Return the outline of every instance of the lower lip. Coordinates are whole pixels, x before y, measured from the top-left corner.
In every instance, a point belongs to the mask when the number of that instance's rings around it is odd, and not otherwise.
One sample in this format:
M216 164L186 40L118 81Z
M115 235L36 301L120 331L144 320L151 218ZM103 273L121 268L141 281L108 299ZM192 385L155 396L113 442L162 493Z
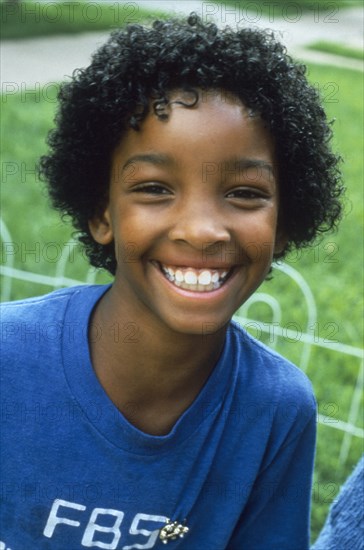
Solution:
M198 300L209 300L220 297L220 295L224 294L228 288L236 273L236 269L231 273L226 281L218 288L214 290L206 291L201 292L184 289L175 285L164 276L159 267L152 262L153 267L158 273L161 278L169 288L171 288L178 294L186 298Z

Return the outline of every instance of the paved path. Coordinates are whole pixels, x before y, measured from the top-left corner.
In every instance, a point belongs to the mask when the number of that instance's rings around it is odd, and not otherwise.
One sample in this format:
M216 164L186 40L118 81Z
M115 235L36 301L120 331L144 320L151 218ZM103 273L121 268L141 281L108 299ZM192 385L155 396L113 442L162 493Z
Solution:
M150 9L161 9L172 13L187 14L194 10L205 19L213 19L220 27L228 24L233 27L250 26L273 29L278 31L280 38L287 46L290 52L301 59L337 65L363 70L363 63L360 61L312 52L303 48L318 39L337 42L359 48L363 48L364 9L360 7L328 12L317 12L317 4L313 3L316 8L304 14L300 13L295 2L288 2L285 9L275 7L267 17L260 13L259 1L250 3L257 8L251 12L239 8L225 8L215 2L202 2L195 0L183 0L175 3L170 0L141 0L128 3L135 6L134 19L138 19L137 10L138 6ZM107 31L74 35L56 36L13 41L4 41L1 45L1 91L12 91L52 82L63 80L69 76L75 68L86 66L89 62L91 54L108 36Z

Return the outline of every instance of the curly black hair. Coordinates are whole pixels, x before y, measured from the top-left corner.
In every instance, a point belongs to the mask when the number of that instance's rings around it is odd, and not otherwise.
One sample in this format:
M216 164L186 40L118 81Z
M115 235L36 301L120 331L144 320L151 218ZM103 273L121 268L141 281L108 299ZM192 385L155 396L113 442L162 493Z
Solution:
M50 153L40 159L40 175L47 182L52 204L65 215L70 217L92 265L105 268L114 274L116 269L115 253L112 245L104 246L95 242L90 233L88 222L105 208L108 198L112 153L129 127L137 129L152 107L157 116L166 117L165 105L169 102L168 93L174 89L189 90L224 90L233 94L262 118L274 139L279 170L280 208L280 221L289 240L280 258L294 247L299 248L313 243L318 234L335 228L341 214L341 197L343 189L339 167L340 157L331 151L330 142L333 132L321 105L318 91L307 82L305 65L294 62L272 32L245 28L235 31L229 28L219 30L214 23L205 23L194 12L185 20L154 21L152 28L134 24L112 33L110 39L94 54L89 68L75 71L71 81L62 85L59 94L60 105L56 120L56 128L49 133Z

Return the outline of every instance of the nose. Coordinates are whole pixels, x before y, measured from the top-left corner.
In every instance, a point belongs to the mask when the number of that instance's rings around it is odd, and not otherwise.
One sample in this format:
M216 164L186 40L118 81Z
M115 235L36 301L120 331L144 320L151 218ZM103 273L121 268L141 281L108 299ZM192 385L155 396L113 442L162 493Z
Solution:
M178 241L186 243L196 249L201 250L213 245L220 243L226 243L231 240L231 236L224 222L223 215L216 207L205 201L197 202L195 200L193 204L184 204L175 214L172 227L169 232L169 238L173 241Z

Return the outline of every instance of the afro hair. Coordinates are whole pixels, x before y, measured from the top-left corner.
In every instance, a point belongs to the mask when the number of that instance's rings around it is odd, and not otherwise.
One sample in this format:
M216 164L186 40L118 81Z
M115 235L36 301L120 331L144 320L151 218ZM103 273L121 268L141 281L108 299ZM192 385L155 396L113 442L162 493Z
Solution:
M75 71L71 81L62 85L59 94L59 108L56 118L56 128L49 133L50 152L40 160L40 175L46 182L53 205L64 215L70 217L92 265L104 268L114 274L117 265L113 245L104 246L94 242L89 229L89 220L100 214L106 206L108 199L112 154L125 133L132 127L137 131L151 108L159 118L164 118L171 91L177 89L192 91L198 96L198 90L227 90L261 117L274 139L279 173L280 207L279 219L289 240L280 258L294 247L299 248L312 244L318 235L335 227L341 215L341 196L343 192L339 167L340 157L331 152L330 141L333 133L321 104L317 90L307 82L305 65L294 62L271 32L245 28L236 31L229 28L219 30L214 23L205 23L194 13L184 20L155 21L151 27L134 24L113 32L107 42L94 54L89 68Z

